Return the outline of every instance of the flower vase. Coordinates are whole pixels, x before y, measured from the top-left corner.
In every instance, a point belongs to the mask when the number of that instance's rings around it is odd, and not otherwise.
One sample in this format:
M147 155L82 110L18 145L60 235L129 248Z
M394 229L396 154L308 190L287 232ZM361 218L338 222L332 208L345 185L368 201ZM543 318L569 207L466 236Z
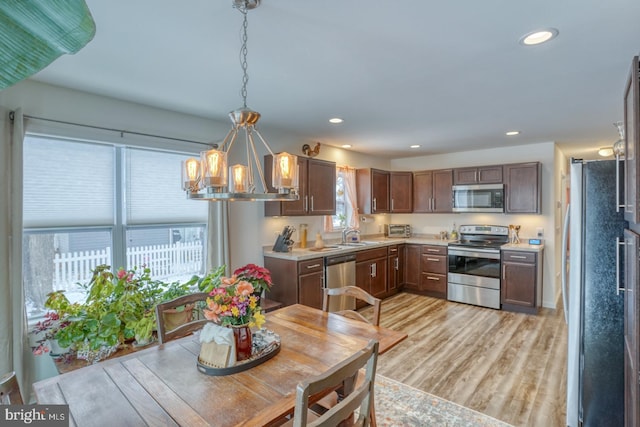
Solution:
M236 347L236 360L240 361L248 359L252 356L252 333L247 323L244 325L231 325L234 334L234 338Z

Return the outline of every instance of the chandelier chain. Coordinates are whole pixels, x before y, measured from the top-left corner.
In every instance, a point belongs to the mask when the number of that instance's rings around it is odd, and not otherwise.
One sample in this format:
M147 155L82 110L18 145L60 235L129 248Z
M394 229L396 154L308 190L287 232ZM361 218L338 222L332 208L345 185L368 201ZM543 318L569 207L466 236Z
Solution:
M247 60L247 39L248 41L247 32L248 25L247 14L247 7L238 8L243 14L242 39L242 44L240 52L241 60L240 58L241 65L243 72L243 76L242 83L241 94L243 101L243 107L247 109L247 86L249 78L247 71L248 67Z

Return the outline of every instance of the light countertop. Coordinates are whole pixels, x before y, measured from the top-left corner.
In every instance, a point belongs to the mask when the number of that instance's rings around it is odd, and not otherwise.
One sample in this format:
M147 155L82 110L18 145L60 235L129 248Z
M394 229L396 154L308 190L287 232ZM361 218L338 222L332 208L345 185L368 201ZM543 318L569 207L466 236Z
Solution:
M329 241L325 242L325 248L321 250L316 250L313 246L313 241L308 242L308 247L304 249L297 247L288 252L274 252L270 246L263 248L263 256L267 257L299 261L342 254L352 253L364 250L400 244L414 244L427 245L446 246L456 240L442 240L429 235L425 236L418 235L408 238L386 238L382 237L364 238L361 240L364 244L360 246L346 246ZM542 252L544 248L544 244L538 245L531 245L527 243L522 243L518 244L506 244L501 247L501 250L507 250L537 252Z

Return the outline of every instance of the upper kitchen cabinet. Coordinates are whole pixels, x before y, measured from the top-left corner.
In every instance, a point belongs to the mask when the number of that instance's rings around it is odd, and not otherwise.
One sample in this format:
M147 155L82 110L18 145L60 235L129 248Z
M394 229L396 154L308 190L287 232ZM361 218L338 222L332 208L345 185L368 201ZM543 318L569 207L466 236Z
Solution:
M503 182L503 168L500 164L496 166L492 166L474 167L454 169L453 172L454 176L453 181L453 185L478 184L499 184Z
M505 213L541 213L541 164L537 162L530 163L510 164L504 166L503 175L505 190Z
M447 170L423 171L413 173L413 212L420 213L445 213L452 212L452 196L453 174L452 168Z
M390 172L382 170L369 168L357 169L356 174L357 201L360 214L366 214L389 213L391 209L390 202Z
M640 209L638 209L638 202L640 202L640 176L638 172L640 168L638 156L638 152L640 145L640 68L639 57L635 56L632 61L632 65L625 89L624 96L624 126L625 144L624 163L625 182L624 191L625 199L624 203L625 207L625 219L630 222L636 223L640 223Z
M335 215L336 207L336 163L315 159L298 157L299 177L299 200L295 201L275 202L265 202L265 216L293 216L316 215ZM265 176L269 182L272 171L272 155L265 155ZM269 191L275 191L269 184Z
M390 172L390 188L391 210L392 213L412 213L413 191L413 172Z

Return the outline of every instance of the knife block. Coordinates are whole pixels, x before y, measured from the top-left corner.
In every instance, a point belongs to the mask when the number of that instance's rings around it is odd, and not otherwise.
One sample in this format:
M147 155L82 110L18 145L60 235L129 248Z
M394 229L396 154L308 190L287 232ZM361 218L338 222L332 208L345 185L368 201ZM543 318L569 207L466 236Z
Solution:
M292 242L281 235L278 235L278 236L272 250L275 252L289 252L290 248L290 245Z

